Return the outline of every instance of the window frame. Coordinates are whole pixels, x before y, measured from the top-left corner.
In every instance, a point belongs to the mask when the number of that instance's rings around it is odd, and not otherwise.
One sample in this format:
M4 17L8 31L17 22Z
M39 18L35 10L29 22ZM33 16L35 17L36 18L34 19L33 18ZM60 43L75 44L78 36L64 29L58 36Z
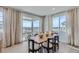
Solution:
M52 17L52 32L54 27L53 26L54 17L59 17L59 22L58 20L59 24L59 28L58 28L60 32L61 24L60 25L61 21L61 17L64 16L66 17L66 15L64 14L60 15L56 15ZM67 26L66 24L65 26ZM66 20L66 22L67 22L67 21Z

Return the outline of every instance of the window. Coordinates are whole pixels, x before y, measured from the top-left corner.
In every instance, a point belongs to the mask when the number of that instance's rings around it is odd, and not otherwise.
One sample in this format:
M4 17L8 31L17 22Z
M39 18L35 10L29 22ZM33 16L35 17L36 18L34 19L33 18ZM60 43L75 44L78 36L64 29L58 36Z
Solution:
M53 24L52 22L53 27L53 31L58 32L59 30L59 17L54 17L53 20Z
M23 20L23 31L26 32L24 31L28 32L31 32L32 22L33 21L27 20Z
M60 16L57 16L53 17L52 27L53 26L52 28L54 32L58 32L59 33L59 37L61 42L66 42L67 43L68 42L66 29L66 16L64 15Z
M66 32L66 16L60 16L60 31L62 31Z
M39 31L39 26L40 28L39 23L41 21L37 20L33 20L33 31L34 33L38 33Z
M54 17L53 20L54 20L53 23L53 27L59 27L59 17Z
M29 27L30 29L32 22L27 20L23 20L23 27Z
M40 20L37 18L24 17L23 18L22 25L23 31L22 36L23 34L23 41L25 41L28 35L30 35L38 33L40 28L39 29L40 25Z
M35 20L34 22L33 20L33 27L39 27L39 20Z
M3 13L4 12L0 11L0 32L4 31L3 30Z
M66 16L60 16L60 27L65 27L66 25Z
M59 32L57 31L61 30L67 30L65 29L66 27L66 16L55 16L57 17L53 17L53 21L52 25L53 31Z
M22 32L23 37L23 41L25 41L28 35L32 33L32 20L29 18L23 18L22 24L23 30L23 34Z

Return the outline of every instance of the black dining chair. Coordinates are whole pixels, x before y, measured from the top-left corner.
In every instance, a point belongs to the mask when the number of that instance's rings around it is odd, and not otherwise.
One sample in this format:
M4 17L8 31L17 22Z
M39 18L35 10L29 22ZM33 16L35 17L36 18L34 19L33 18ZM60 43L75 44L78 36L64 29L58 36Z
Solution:
M40 48L40 44L31 39L28 39L28 50L29 54L30 52L34 53L39 52L41 47Z
M56 52L56 40L53 38L52 37L49 43L52 44L53 48L53 52Z
M58 51L59 47L59 36L57 35L58 36L54 36L54 38L51 38L53 39L49 42L53 45L54 45L53 51L54 49L55 53L57 49Z
M59 48L59 36L58 35L53 38L56 40L56 46L58 50Z
M53 48L55 47L49 42L53 39L52 38L48 38L48 40L47 41L43 43L43 47L45 51L46 49L48 54L49 53L51 49L52 51L53 52L54 52Z
M34 36L37 36L39 34L34 34Z

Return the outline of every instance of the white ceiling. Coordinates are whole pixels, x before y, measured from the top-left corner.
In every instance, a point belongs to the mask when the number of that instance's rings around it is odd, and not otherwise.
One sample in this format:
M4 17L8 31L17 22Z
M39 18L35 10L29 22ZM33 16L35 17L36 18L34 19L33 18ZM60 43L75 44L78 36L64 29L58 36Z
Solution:
M25 12L29 12L40 16L48 15L60 12L68 10L73 8L75 7L67 6L11 6L11 8L17 9Z

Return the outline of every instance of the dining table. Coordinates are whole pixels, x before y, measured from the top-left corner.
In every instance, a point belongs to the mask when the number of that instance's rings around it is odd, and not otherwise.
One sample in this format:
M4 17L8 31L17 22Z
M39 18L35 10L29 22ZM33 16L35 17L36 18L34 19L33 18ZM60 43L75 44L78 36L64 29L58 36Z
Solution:
M43 34L43 37L41 39L39 35L33 36L31 37L29 37L37 43L40 44L41 49L40 52L41 54L43 52L43 48L42 50L43 46L42 48L44 42L48 41L48 38L53 38L53 36L50 36L46 37L46 34Z

